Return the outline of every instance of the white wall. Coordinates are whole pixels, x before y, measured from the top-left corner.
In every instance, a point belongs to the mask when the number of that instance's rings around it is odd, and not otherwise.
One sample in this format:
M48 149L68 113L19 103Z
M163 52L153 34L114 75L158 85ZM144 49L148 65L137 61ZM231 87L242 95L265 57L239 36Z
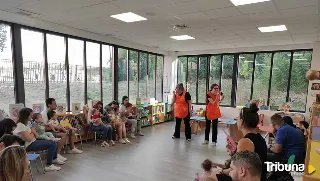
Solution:
M0 20L11 22L28 26L42 29L60 33L76 36L89 39L103 42L127 47L146 51L160 54L167 55L168 52L160 49L158 48L154 48L135 43L130 42L123 40L118 39L108 36L98 34L89 32L82 30L65 26L49 22L20 15L3 11L0 11Z
M177 75L176 70L177 72L176 66L177 60L177 56L176 52L168 52L168 55L164 56L164 66L163 79L164 77L163 88L163 98L164 102L166 102L169 94L170 95L172 93L173 89L175 86Z

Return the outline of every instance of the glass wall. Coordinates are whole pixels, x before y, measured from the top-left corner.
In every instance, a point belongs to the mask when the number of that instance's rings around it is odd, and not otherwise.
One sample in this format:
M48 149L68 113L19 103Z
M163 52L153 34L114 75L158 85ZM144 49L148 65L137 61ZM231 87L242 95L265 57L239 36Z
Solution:
M45 70L44 47L44 34L40 32L28 30L26 29L22 29L21 32L23 64L24 85L25 91L25 107L32 107L32 104L43 104L45 101L45 87L46 89L45 80Z
M312 50L293 50L289 51L278 51L250 53L241 53L214 55L183 56L179 57L177 71L177 78L178 82L187 80L189 91L193 98L197 93L198 100L193 102L199 104L204 104L206 83L209 87L214 83L220 84L223 93L225 97L221 104L223 106L244 106L251 100L264 100L268 106L280 106L288 102L292 106L291 110L304 112L305 110L308 86L308 82L305 77L306 72L310 69L312 54ZM194 81L198 78L198 84ZM211 57L207 61L206 57ZM233 70L235 66L237 69ZM198 56L199 59L197 63Z
M148 88L147 87L148 94L148 99L153 98L155 98L155 69L156 57L155 55L149 54L148 65L148 84L147 82Z
M163 102L163 95L162 97L163 91L162 87L163 85L163 69L164 63L163 56L157 56L156 73L156 98L159 102Z
M123 101L121 100L123 96L128 96L128 88L127 71L128 51L129 50L125 49L119 48L118 51L118 90L119 88L118 95L118 100L119 102Z
M112 75L113 57L113 47L108 45L102 45L102 87L103 99L102 97L103 102L105 105L109 103L113 100L112 95L113 88L112 83Z
M86 47L87 75L87 100L90 100L101 101L100 82L100 45L96 43L88 42L86 42Z
M147 100L147 73L148 55L149 54L140 52L139 67L139 98L141 98L141 100Z
M139 52L130 50L129 53L129 89L129 100L131 103L135 103L138 96L138 53Z
M14 104L15 102L14 77L13 68L12 51L11 46L12 48L11 33L11 27L8 25L4 24L0 24L0 95L1 99L0 104L0 109L5 111L8 115L9 111L9 105L7 104Z

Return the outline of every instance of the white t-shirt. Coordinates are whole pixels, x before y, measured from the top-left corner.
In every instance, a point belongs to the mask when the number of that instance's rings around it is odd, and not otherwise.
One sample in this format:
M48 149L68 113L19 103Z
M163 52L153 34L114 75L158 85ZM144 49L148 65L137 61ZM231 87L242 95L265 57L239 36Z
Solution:
M41 113L43 120L44 123L47 124L49 120L48 119L48 115L47 117L48 110L46 109L41 112Z
M13 132L13 134L22 138L21 133L21 132L28 131L26 132L31 133L31 128L21 123L18 123L17 126ZM27 148L30 144L36 140L36 138L33 138L35 139L30 142L28 142L24 140L25 142L25 148Z

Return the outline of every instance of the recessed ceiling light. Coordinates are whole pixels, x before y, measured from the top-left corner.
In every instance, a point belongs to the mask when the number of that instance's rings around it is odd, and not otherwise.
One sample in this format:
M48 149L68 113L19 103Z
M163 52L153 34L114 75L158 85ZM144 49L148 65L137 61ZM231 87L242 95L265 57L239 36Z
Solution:
M110 17L123 21L128 23L133 22L142 21L147 20L147 19L143 17L138 15L131 12L127 12L129 13L124 13L115 15L111 15Z
M273 32L282 31L286 31L287 29L285 25L279 25L277 26L262 27L257 28L262 32Z
M269 0L229 0L236 6L238 6L250 4L263 2L267 1L271 1Z
M188 35L182 35L178 36L171 36L170 38L177 40L188 40L195 39L195 38Z

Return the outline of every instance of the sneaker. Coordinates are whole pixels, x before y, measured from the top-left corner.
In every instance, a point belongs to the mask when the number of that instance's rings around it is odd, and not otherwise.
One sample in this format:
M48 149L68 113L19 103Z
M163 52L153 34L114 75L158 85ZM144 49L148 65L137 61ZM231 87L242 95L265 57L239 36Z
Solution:
M172 136L172 139L180 139L175 136Z
M53 171L57 171L61 170L61 167L58 167L52 164L53 165L47 166L43 169L47 172Z
M210 142L206 140L201 144L204 145L208 145L209 143Z
M64 157L59 154L57 154L57 159L62 161L65 162L67 161L67 158Z
M212 142L211 146L216 146L216 142Z
M122 139L127 143L130 143L130 141L126 138Z
M188 142L192 141L190 140L192 139L187 139Z
M112 140L111 139L110 143L113 147L115 144L116 143Z
M130 138L135 139L136 138L134 134L132 132L130 135Z
M73 150L68 151L69 154L80 154L84 152L76 148L71 149Z
M142 136L143 136L145 135L141 132L139 132L135 135Z
M119 139L119 143L124 144L126 144L126 141L123 139Z
M64 165L66 163L58 159L55 159L55 161L54 159L52 163L60 165Z
M103 141L101 145L101 147L110 147L110 145L105 141Z

